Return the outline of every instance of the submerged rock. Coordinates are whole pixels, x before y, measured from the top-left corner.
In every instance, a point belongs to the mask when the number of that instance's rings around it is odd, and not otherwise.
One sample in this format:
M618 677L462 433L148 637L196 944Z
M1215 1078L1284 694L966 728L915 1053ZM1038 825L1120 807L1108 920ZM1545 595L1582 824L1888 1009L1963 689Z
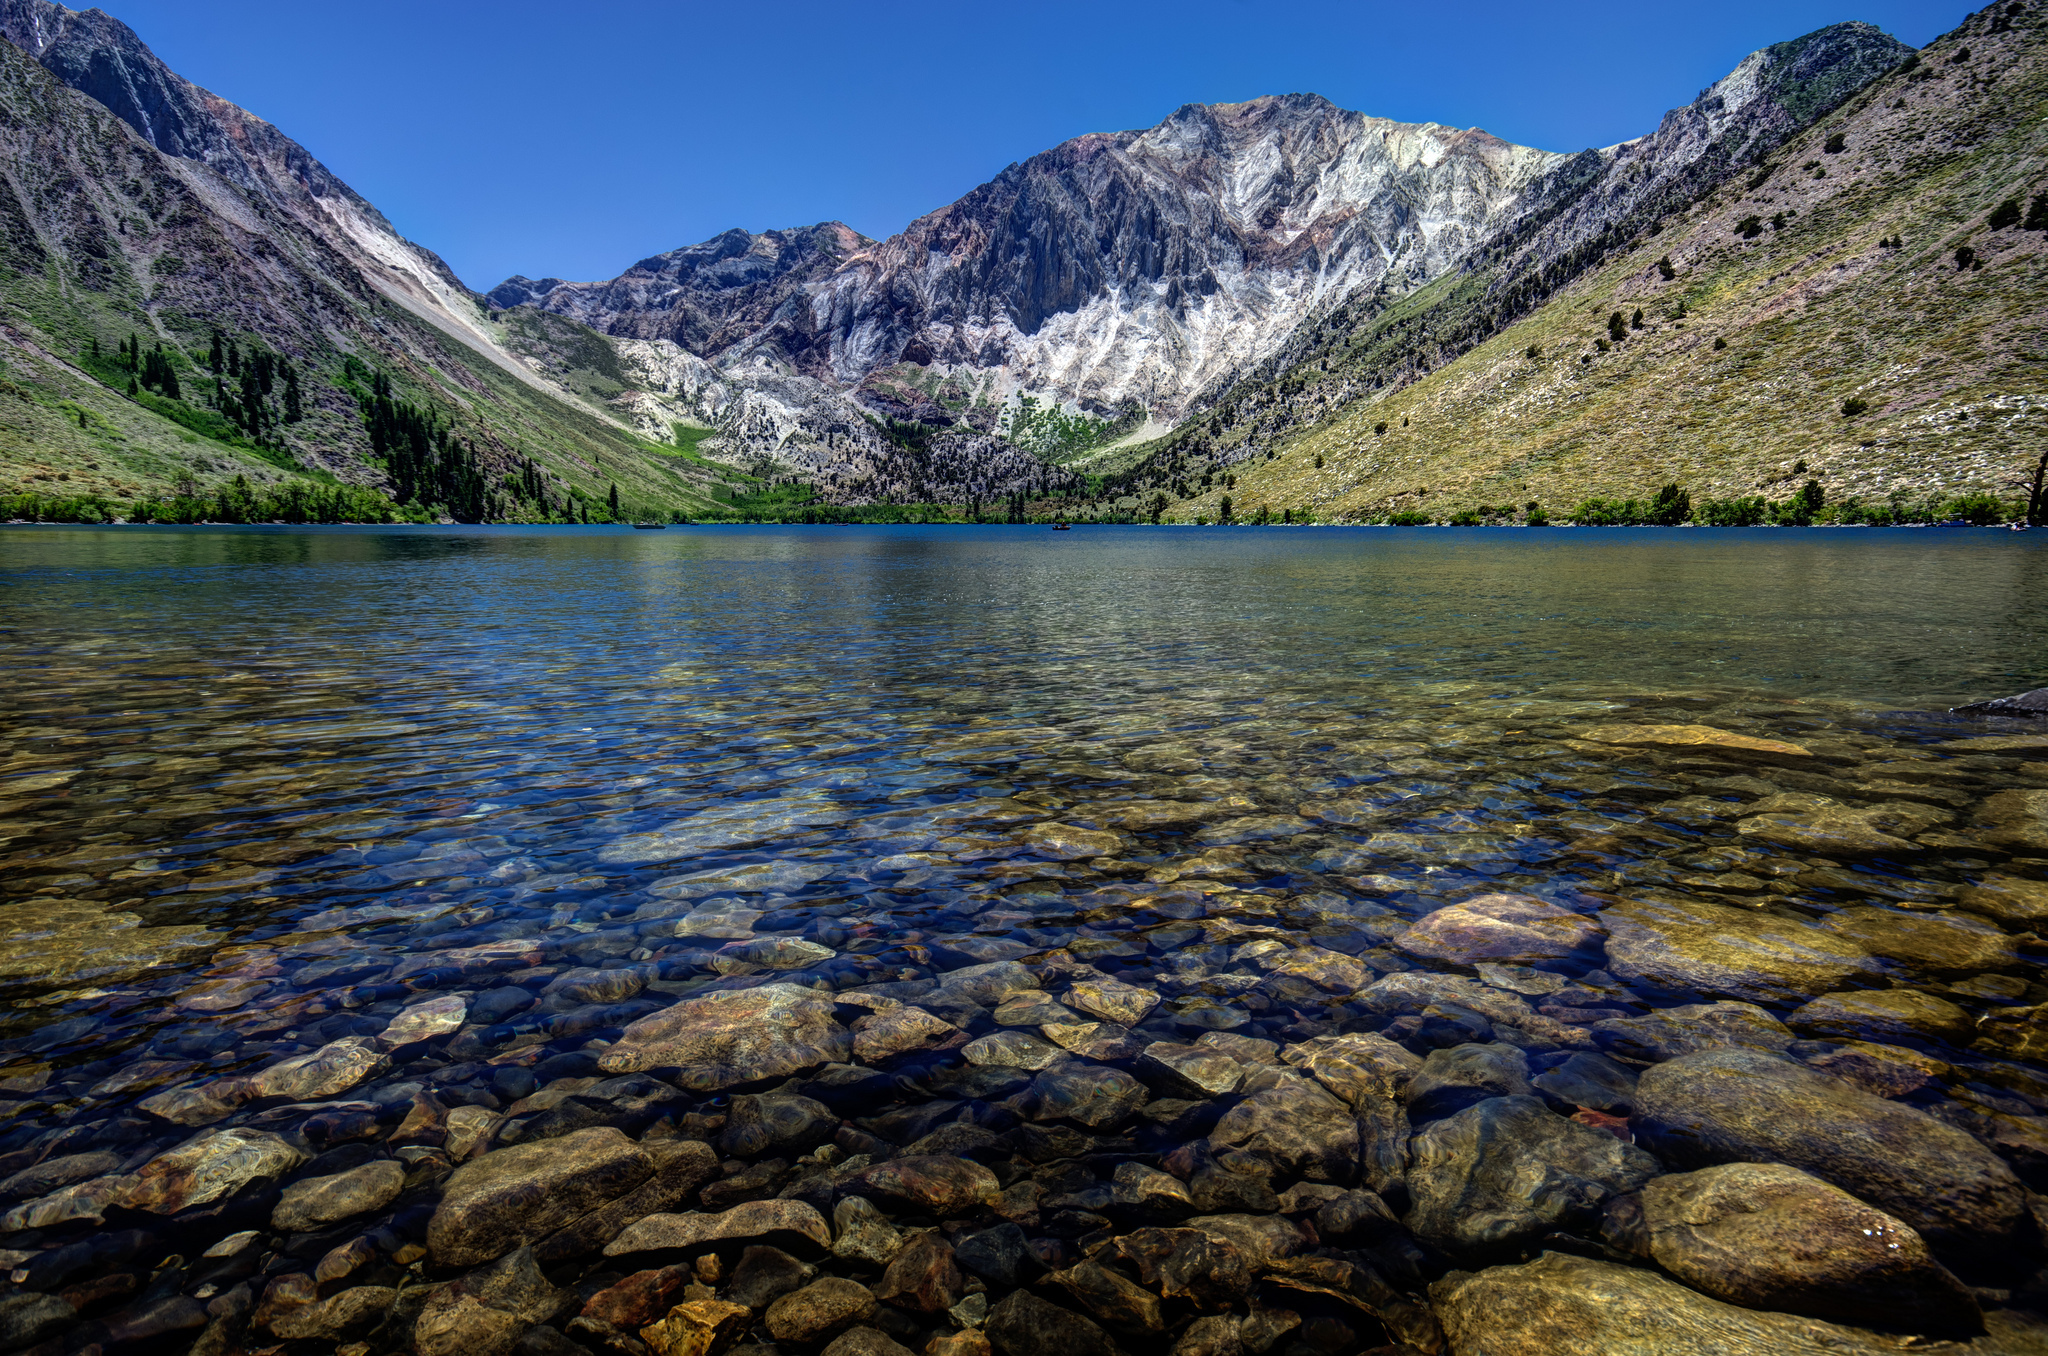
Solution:
M1591 1030L1601 1048L1613 1054L1650 1063L1662 1062L1704 1049L1726 1046L1772 1051L1784 1050L1797 1039L1789 1028L1763 1008L1749 1003L1725 1001L1707 1004L1693 1004L1655 1011L1639 1017L1607 1019L1594 1024Z
M1484 961L1521 963L1565 957L1597 945L1602 930L1597 920L1525 895L1491 894L1456 903L1426 915L1394 940L1394 946L1412 955L1463 965Z
M624 1073L671 1067L679 1069L675 1082L694 1091L707 1092L763 1078L785 1076L826 1063L842 1063L851 1055L852 1036L834 1020L832 1005L812 990L789 984L770 984L748 989L721 991L683 1001L629 1024L618 1042L600 1055L599 1064L605 1072Z
M1458 1256L1480 1258L1509 1254L1552 1230L1590 1227L1608 1197L1635 1190L1662 1170L1654 1157L1609 1135L1558 1116L1533 1097L1512 1096L1483 1101L1421 1130L1414 1138L1408 1183L1415 1202L1407 1223L1416 1235Z
M1982 1319L1972 1292L1936 1260L1913 1228L1797 1168L1742 1162L1656 1178L1643 1186L1642 1206L1653 1259L1666 1270L1702 1292L1733 1303L1848 1322L1945 1333L1979 1331Z
M1684 904L1639 902L1610 907L1602 916L1609 929L1607 951L1609 971L1625 980L1766 1003L1841 989L1854 977L1876 975L1879 965L1853 941L1796 918L1702 902Z
M1803 1317L1750 1310L1704 1296L1652 1271L1548 1251L1531 1263L1449 1275L1429 1288L1436 1314L1454 1353L1493 1356L1787 1356L1896 1356L1897 1343Z
M1607 724L1573 731L1577 738L1620 748L1647 748L1691 752L1709 752L1741 760L1797 766L1817 761L1807 748L1786 742L1745 736L1703 725Z
M1681 1057L1646 1071L1639 1082L1635 1130L1646 1146L1676 1168L1698 1168L1733 1162L1780 1163L1803 1169L1916 1228L1942 1256L1995 1255L2032 1243L2035 1233L2023 1186L2002 1160L1967 1134L1925 1113L1881 1098L1785 1058L1754 1051L1719 1048Z
M1280 1054L1287 1063L1303 1070L1356 1110L1374 1102L1405 1102L1409 1085L1423 1067L1423 1061L1401 1045L1375 1032L1317 1037L1285 1048ZM1204 1042L1216 1039L1205 1035Z
M2009 968L2019 963L2013 940L1991 923L1966 913L1925 914L1875 907L1855 907L1829 915L1820 926L1855 942L1873 955L1901 962L1914 969L1939 974L1972 974Z
M428 1245L440 1266L474 1266L540 1240L639 1186L655 1173L654 1157L615 1128L598 1127L547 1140L499 1149L461 1166L448 1181L426 1231Z
M235 1195L257 1181L280 1176L308 1160L305 1153L277 1135L254 1129L238 1127L205 1133L154 1158L139 1168L122 1202L131 1208L165 1216Z
M1798 1030L1824 1036L1867 1037L1882 1040L1903 1037L1966 1042L1974 1024L1969 1013L1956 1005L1928 994L1908 989L1856 990L1820 997L1789 1014L1788 1021Z
M686 1250L713 1243L749 1241L784 1234L806 1240L822 1249L831 1247L833 1235L817 1209L802 1201L778 1199L744 1202L718 1214L651 1214L630 1225L602 1250L605 1256L620 1256L642 1251Z
M382 1159L339 1174L299 1181L286 1188L272 1216L273 1227L286 1232L307 1232L327 1224L380 1210L398 1197L406 1175L400 1163Z

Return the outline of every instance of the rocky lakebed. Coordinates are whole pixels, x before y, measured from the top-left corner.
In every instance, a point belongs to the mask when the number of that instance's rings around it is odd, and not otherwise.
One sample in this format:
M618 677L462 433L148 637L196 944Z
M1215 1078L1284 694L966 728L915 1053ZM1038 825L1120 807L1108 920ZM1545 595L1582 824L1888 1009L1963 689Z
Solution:
M1350 1353L2048 1352L2048 983L2048 732L2035 725L1742 690L1570 684L1506 697L1471 683L1349 688L1341 695L1159 685L1112 702L1085 688L1022 715L995 688L924 687L863 705L786 673L744 696L672 704L669 743L621 779L508 746L456 785L412 783L410 817L363 805L374 750L406 735L374 712L210 734L47 710L11 728L4 925L15 1018L0 1056L0 1350L691 1356L1346 1356ZM690 694L699 671L665 669L658 691Z

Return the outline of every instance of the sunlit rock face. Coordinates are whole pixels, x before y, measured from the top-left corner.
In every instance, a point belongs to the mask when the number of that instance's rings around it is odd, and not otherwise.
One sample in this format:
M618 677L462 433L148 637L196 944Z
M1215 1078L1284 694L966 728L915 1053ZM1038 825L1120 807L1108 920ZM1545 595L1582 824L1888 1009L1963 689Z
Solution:
M1136 402L1170 419L1204 386L1263 356L1317 308L1386 279L1409 285L1439 276L1519 204L1531 182L1566 157L1512 145L1481 131L1392 122L1340 109L1315 95L1288 95L1229 105L1188 105L1150 131L1087 135L1031 158L881 244L836 223L758 235L737 232L643 261L609 283L510 280L491 294L495 305L538 304L614 335L667 340L707 357L737 359L768 348L803 374L849 385L900 361L999 376L1002 392L1028 388L1103 409Z
M490 294L494 306L534 305L641 344L642 385L727 431L728 445L814 474L822 464L871 459L848 408L989 433L1005 403L1023 393L1095 413L1143 411L1155 429L1183 421L1260 364L1291 364L1374 308L1452 274L1470 274L1500 325L1659 216L1707 191L1901 59L1910 50L1870 26L1850 22L1758 51L1643 138L1569 155L1513 145L1483 131L1376 119L1304 93L1182 108L1151 130L1083 135L1023 162L881 243L837 223L757 234L740 231L644 260L610 282L510 279ZM663 382L658 372L694 354L711 369Z

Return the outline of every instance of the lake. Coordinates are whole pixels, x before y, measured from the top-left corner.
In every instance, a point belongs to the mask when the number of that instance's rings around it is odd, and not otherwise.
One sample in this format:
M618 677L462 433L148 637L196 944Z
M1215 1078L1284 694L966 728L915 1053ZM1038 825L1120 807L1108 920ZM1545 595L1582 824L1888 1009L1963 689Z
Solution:
M932 1226L969 1260L1015 1224L1024 1261L970 1263L945 1306L897 1303L890 1339L917 1349L962 1327L1034 1333L1019 1276L1055 1270L1074 1310L1129 1335L1286 1297L1295 1356L1463 1333L1520 1285L1574 1295L1621 1271L1648 1316L1713 1301L1897 1330L2031 1340L2030 1279L2048 1258L2022 1188L2048 1189L2042 920L2048 919L2048 723L1952 717L1947 708L2048 683L2048 534L1976 530L732 528L14 528L0 529L8 701L1 705L0 1261L38 1295L109 1278L50 1328L110 1341L214 1330L388 1349L442 1279L522 1257L586 1299L641 1268L718 1252L707 1286L765 1241L874 1284L857 1225ZM1789 1187L1708 1176L1759 1163L1840 1189L1916 1236L1883 1285L1801 1274L1778 1290L1647 1243L1665 1213ZM1227 1215L1296 1232L1210 1228L1260 1282L1139 1304L1089 1271L1143 1228ZM500 1153L584 1202L537 1226L471 1184ZM652 1194L575 1236L605 1171ZM1779 1222L1787 1236L1850 1226L1825 1192ZM1299 1269L1315 1247L1410 1298ZM775 1200L819 1214L730 1222Z

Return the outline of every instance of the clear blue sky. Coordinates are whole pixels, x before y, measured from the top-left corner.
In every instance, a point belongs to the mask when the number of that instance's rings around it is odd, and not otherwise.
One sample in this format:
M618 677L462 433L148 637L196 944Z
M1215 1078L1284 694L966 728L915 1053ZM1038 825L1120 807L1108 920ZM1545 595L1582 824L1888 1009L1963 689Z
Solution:
M1955 26L1974 6L1942 0L1712 0L1705 4L1335 3L1330 0L1089 0L1017 5L974 3L695 3L372 0L322 6L251 0L99 0L183 75L277 124L479 289L512 275L612 277L638 259L740 226L755 230L837 219L877 238L954 199L1011 163L1080 133L1152 126L1180 105L1305 90L1375 116L1484 128L1511 141L1566 152L1638 136L1758 47L1846 19L1863 19L1916 46Z

